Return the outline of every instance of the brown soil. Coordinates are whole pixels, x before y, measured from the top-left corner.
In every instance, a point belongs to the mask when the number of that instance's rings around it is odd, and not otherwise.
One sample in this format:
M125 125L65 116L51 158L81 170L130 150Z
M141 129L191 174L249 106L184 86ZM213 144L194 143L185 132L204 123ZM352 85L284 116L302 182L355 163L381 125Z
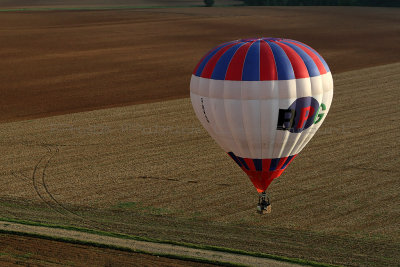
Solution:
M62 224L69 224L164 239L222 246L347 265L363 265L394 266L399 260L400 238L399 216L400 212L398 153L397 146L399 127L398 91L400 78L400 63L334 74L335 92L332 108L324 124L310 143L279 179L271 184L272 213L262 218L254 212L258 195L247 177L212 140L202 128L194 114L189 99L182 99L86 112L32 120L2 124L0 135L2 156L0 160L0 216Z
M0 18L0 82L2 94L0 100L0 122L11 121L124 105L176 98L187 97L191 71L203 54L219 43L239 38L257 36L280 36L299 40L311 45L324 56L334 73L400 61L399 45L400 10L387 8L329 7L227 7L223 8L178 8L142 10L27 12L2 12ZM15 1L3 1L3 6L8 7Z
M91 246L81 245L43 239L5 234L0 234L0 264L2 267L21 266L29 266L33 267L46 266L100 266L104 267L121 266L168 266L173 267L196 266L215 266L213 265L160 257L137 253L127 252L111 249L99 248Z

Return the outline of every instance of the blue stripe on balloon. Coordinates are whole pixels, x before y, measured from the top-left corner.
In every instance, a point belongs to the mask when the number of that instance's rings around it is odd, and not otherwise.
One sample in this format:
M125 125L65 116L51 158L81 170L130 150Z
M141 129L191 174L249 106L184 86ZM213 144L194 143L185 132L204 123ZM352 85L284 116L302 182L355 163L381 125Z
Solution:
M205 58L204 59L199 66L197 70L195 75L199 77L200 77L203 70L205 66L208 62L219 50L228 45L232 43L233 42L229 42L222 45L220 46L215 49Z
M227 50L220 58L215 66L212 74L211 79L220 80L224 80L230 62L236 52L244 43L238 43Z
M257 41L252 44L248 50L245 58L244 67L243 65L242 80L245 81L259 81L260 79L260 41Z
M317 66L312 58L303 50L297 46L287 42L282 41L281 43L285 44L293 49L302 59L306 66L310 77L320 76L320 73Z
M236 156L233 152L228 152L228 156L229 154L233 160L240 166L238 167L242 167L242 165Z
M278 80L286 80L295 79L295 77L293 69L290 61L283 49L276 44L272 42L267 41L267 42L270 46L274 55L277 71L278 76Z
M286 167L294 156L292 155L293 156L289 156L282 167L281 168L281 169L285 169Z
M302 46L307 48L313 52L320 60L324 66L326 71L329 72L330 72L330 70L327 64L324 59L320 56L318 52L317 52L312 48L309 46L305 44L294 40L289 40L296 43Z
M329 72L330 72L330 70L327 64L323 58L321 57L323 56L321 56L314 50L315 53L319 58L323 64L325 68L326 71Z
M262 159L253 159L253 161L256 171L262 171Z
M237 157L245 168L248 170L250 170L248 166L244 160L243 158L239 157Z
M271 160L270 169L268 170L272 171L276 170L278 164L280 160L280 158L275 158Z

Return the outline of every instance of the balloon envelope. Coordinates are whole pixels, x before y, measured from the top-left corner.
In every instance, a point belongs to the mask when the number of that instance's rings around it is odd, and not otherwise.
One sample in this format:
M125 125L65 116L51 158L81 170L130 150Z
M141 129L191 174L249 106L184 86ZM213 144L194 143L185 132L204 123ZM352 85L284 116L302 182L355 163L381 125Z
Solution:
M306 145L324 121L331 105L333 94L333 83L330 70L323 58L312 48L300 42L288 39L276 38L256 38L233 41L221 44L210 51L202 58L193 71L190 86L191 101L196 114L201 123L211 136L245 172L259 192L265 191L274 178L278 178L296 156Z

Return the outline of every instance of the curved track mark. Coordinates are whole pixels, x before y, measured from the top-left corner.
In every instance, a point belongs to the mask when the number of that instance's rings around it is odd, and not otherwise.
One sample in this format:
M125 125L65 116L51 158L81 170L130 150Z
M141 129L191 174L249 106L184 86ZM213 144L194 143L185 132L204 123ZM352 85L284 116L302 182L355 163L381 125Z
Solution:
M51 150L48 146L47 149L47 153L41 157L34 167L33 172L31 177L34 189L35 189L36 193L42 201L52 209L64 216L66 216L61 212L49 202L46 200L44 196L40 193L39 186L37 183L36 174L38 171L42 162L48 154L49 153L51 153Z
M81 220L91 222L95 224L100 225L103 227L106 226L96 221L84 217L68 208L55 198L53 194L50 191L47 185L46 180L46 172L53 158L58 154L60 150L57 146L51 145L53 146L46 146L48 153L42 157L36 165L32 177L33 181L36 192L42 200L44 202L54 210L64 216L68 217L72 216L80 219ZM36 173L38 172L38 167L43 161L46 156L48 156L47 160L43 167L43 169L41 173L41 177L36 177ZM44 192L40 193L38 184L43 188L46 194L49 198L47 201L45 198L43 193ZM51 149L55 146L55 150Z
M45 191L52 201L65 211L71 214L80 218L81 219L86 220L85 218L73 211L64 206L64 205L57 200L49 190L45 179L46 175L46 171L51 161L59 152L59 148L57 146L54 152L48 159L42 171L41 184L45 190ZM51 147L50 150L51 152Z

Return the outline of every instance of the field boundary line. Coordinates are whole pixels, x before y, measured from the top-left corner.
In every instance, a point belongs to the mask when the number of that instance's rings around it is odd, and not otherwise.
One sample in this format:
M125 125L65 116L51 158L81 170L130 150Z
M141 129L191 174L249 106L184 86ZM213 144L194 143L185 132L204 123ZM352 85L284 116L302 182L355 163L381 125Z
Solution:
M72 244L82 245L116 250L121 251L144 254L153 256L157 256L166 258L175 259L187 261L212 264L220 266L228 266L243 267L248 265L237 264L229 262L219 261L187 256L170 254L158 253L154 253L137 249L132 249L127 247L108 244L90 241L86 241L78 239L62 237L26 232L15 231L9 230L0 229L0 234L6 234L22 236L43 239L53 241L57 241Z
M114 10L120 10L143 9L157 9L180 8L187 8L202 7L206 7L203 5L191 5L189 6L97 6L67 7L38 7L22 8L24 7L18 8L9 8L1 9L0 7L0 12L22 12L27 11L25 12L48 11L81 11ZM243 6L239 4L237 5L214 5L214 7L230 7Z
M206 252L225 253L233 255L239 255L274 261L283 265L284 263L288 264L307 266L330 267L334 267L339 265L334 265L307 260L274 255L265 253L253 252L217 246L192 244L190 243L156 239L125 234L95 230L87 228L51 224L22 220L1 217L0 220L0 232L5 231L11 231L28 234L48 236L50 238L66 238L52 235L34 233L27 231L18 231L5 229L6 223L54 229L59 229L74 232L84 233L84 234L114 238L122 240L129 240L139 242L144 242L156 244L170 245L176 247L192 249ZM181 257L188 257L185 255L179 255L167 253L150 252L145 250L137 250L135 247L134 251L154 255L166 257L165 255ZM216 260L222 264L234 264L229 266L247 266L245 265L236 263L232 263L229 261L220 261ZM79 242L91 242L93 241L87 241L79 240ZM201 259L201 258L189 256L190 258ZM100 242L101 245L111 245L109 244L104 244ZM100 243L98 242L94 242L92 243Z

